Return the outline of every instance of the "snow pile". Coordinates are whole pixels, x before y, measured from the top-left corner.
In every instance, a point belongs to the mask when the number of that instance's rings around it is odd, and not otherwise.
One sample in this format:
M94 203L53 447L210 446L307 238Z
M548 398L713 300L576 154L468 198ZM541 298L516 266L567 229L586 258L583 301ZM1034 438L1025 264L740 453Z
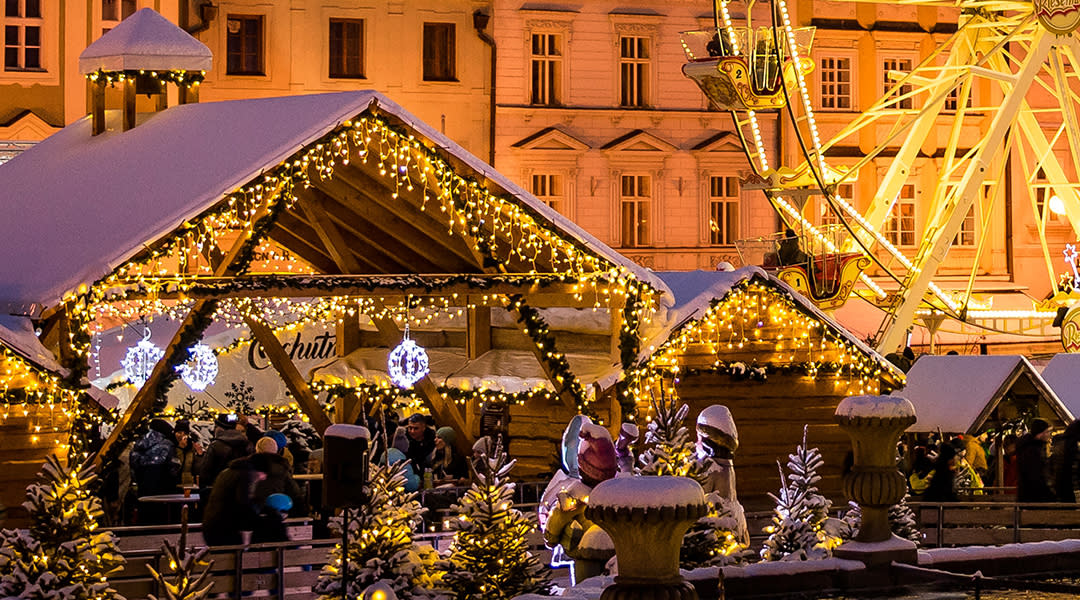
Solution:
M848 418L869 418L898 419L916 416L915 408L910 401L905 398L896 396L865 395L863 396L850 396L841 401L835 412L836 416Z
M705 500L703 491L700 485L692 479L683 477L666 477L641 476L635 477L615 478L602 482L595 487L590 495L589 507L624 507L628 508L657 509L664 507L704 504Z
M957 562L964 562L1014 558L1015 557L1052 556L1080 552L1080 540L1068 540L1015 544L1007 544L1000 546L976 546L957 548L941 548L919 551L919 566L925 566Z

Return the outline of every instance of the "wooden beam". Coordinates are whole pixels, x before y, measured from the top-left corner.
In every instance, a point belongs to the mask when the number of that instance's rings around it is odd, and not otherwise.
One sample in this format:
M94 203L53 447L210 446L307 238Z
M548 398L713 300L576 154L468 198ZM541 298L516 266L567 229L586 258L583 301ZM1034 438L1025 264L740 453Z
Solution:
M351 306L358 308L352 312L346 311L336 325L336 355L343 358L360 347L360 315L357 304L353 303Z
M528 340L528 346L532 350L547 378L551 383L555 389L557 395L564 405L577 413L578 409L577 399L571 391L568 382L559 382L557 376L549 367L543 349L538 346L527 333L523 331L522 333ZM524 322L519 309L512 310L517 316L519 322Z
M365 402L354 393L347 396L353 400L352 404L346 403L344 413L344 418L341 422L348 424L355 424L364 414Z
M621 364L621 336L624 319L625 295L619 294L609 294L610 300L608 307L610 318L610 324L611 346L610 354L613 362L616 364Z
M198 103L199 99L199 86L187 86L181 85L177 87L179 92L178 97L178 103L181 104Z
M419 214L410 219L403 218L348 183L344 177L334 177L330 179L313 181L313 187L336 201L339 210L329 211L345 220L349 219L348 213L370 223L375 223L415 252L422 254L446 272L468 272L479 269L471 254L458 247L462 245L450 239L445 227L436 226L427 215Z
M96 81L87 81L90 87L91 93L92 136L95 136L105 132L106 128L105 115L105 83L103 78Z
M443 245L479 269L484 263L483 257L468 239L463 238L458 232L450 233L451 229L447 222L435 218L434 213L420 210L420 201L408 198L412 195L418 196L423 193L419 187L412 193L405 191L399 194L397 199L392 198L393 191L375 177L362 170L354 162L349 165L337 167L343 181L351 186L360 195L411 222L435 240L446 240ZM439 207L437 202L433 201L428 203L429 210L438 212Z
M396 285L388 282L389 275L344 275L271 274L234 277L204 277L193 279L160 278L148 277L132 281L123 298L130 300L155 299L167 300L186 299L210 299L256 297L294 297L355 296L359 297L456 296L464 303L467 296L495 296L517 294L529 297L531 306L540 306L533 298L541 297L547 306L581 307L593 307L593 298L576 299L580 284L557 281L545 281L546 276L523 274L516 280L497 279L485 281L489 276L481 274L469 275L467 279L451 279L446 275L400 275L403 285ZM120 290L125 286L125 282L117 282L113 289ZM239 288L226 290L222 287Z
M491 312L491 307L478 305L467 309L466 322L467 357L472 361L491 349L492 345Z
M302 410L308 417L311 424L321 435L331 423L325 412L320 405L306 382L273 332L270 327L251 315L245 315L244 319L253 336L262 347L271 363L279 374Z
M371 265L371 271L382 273L406 272L410 270L407 265L407 261L403 260L382 248L382 244L365 237L352 244L346 244L347 247L363 247L362 256L356 256L357 260ZM288 225L289 229L299 236L322 241L318 228L308 215L297 211L290 215ZM331 250L327 249L327 254L331 254Z
M300 236L289 230L288 226L280 218L267 236L273 241L305 261L320 272L328 274L339 273L332 259L323 253L322 249L316 249Z
M313 198L312 202L315 206L302 202L297 204L307 217L309 222L334 262L337 264L342 273L359 273L363 272L353 254L349 249L337 227L333 224L326 214L321 202Z

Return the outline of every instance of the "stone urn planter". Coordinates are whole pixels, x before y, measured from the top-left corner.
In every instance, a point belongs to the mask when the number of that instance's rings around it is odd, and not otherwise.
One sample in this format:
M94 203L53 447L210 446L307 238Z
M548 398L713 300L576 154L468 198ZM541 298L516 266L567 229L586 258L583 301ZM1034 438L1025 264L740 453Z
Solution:
M842 544L835 553L837 557L852 556L872 563L887 560L912 560L915 552L914 544L893 537L888 518L888 509L903 499L907 491L907 482L896 466L896 448L900 435L916 421L915 408L906 398L892 396L852 396L842 401L836 409L835 420L852 439L854 458L852 471L844 476L843 487L847 496L859 504L862 512L862 522L855 543ZM874 555L874 544L883 546L881 556L862 556L869 552Z
M604 590L600 600L650 600L657 598L676 600L697 600L698 596L693 586L684 580L679 571L679 556L683 536L692 524L708 513L702 487L694 480L682 477L655 477L643 476L611 479L596 486L590 495L586 517L607 532L614 544L620 570L613 584Z

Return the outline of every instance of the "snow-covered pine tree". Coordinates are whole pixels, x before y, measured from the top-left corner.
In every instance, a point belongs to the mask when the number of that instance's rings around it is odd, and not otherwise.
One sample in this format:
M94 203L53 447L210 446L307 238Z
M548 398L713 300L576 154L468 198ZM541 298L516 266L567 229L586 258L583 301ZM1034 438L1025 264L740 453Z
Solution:
M662 394L659 400L654 399L652 404L656 416L648 424L645 439L645 449L639 457L639 475L669 475L691 477L704 485L708 472L697 459L695 437L684 424L689 409L688 405L680 403L676 397ZM684 537L680 555L680 567L686 569L735 563L742 546L734 539L729 524L723 521L731 513L723 504L723 499L713 493L706 496L710 512L693 525Z
M168 562L171 573L159 572L151 565L146 565L159 589L165 591L162 596L149 595L149 600L203 600L208 597L213 587L213 581L200 588L209 576L213 561L205 561L204 557L209 552L209 547L203 547L193 552L189 552L181 558L170 542L166 540L163 544L163 549ZM196 569L201 570L196 574Z
M368 487L369 499L365 506L348 511L348 548L347 597L357 598L374 582L383 581L392 587L399 599L440 597L434 590L438 587L440 575L435 568L437 556L431 548L414 543L413 534L425 511L416 498L416 492L406 492L405 469L411 468L407 460L388 465L375 463L373 453L368 456L372 461ZM320 600L334 600L341 597L342 573L342 548L339 543L331 550L327 565L323 568L313 589L320 595ZM342 517L331 518L330 527L341 533Z
M788 466L789 473L785 475L783 468L778 464L781 480L780 496L769 494L777 503L771 525L764 530L770 534L764 543L761 554L763 560L801 560L827 558L831 555L831 549L839 540L825 531L825 525L832 502L820 494L815 484L821 479L817 472L824 462L817 448L809 448L806 441L807 427L804 426L803 441L789 457Z
M455 594L458 600L481 598L488 600L508 600L519 595L531 593L548 595L551 590L550 573L528 549L527 536L538 528L534 517L525 515L513 507L512 498L515 486L507 477L516 462L511 460L499 444L493 455L486 458L486 464L476 472L477 480L452 509L458 516L449 521L449 527L455 532L442 583Z
M22 504L30 514L31 524L28 530L0 530L0 597L75 600L124 600L121 596L108 585L107 576L121 568L125 561L111 532L98 529L98 521L103 515L99 499L91 494L89 488L97 476L89 470L79 471L67 469L55 456L50 456L38 476L40 481L27 489L27 501Z
M639 474L644 475L667 475L695 477L699 475L695 459L695 440L683 423L689 411L689 406L680 403L674 395L666 395L662 393L661 398L651 401L656 416L648 423L645 438L645 449L639 457Z

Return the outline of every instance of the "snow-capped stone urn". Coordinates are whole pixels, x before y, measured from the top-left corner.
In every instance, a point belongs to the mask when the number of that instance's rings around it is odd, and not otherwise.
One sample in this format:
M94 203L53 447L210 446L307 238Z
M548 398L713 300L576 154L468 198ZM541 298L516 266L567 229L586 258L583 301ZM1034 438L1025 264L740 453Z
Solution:
M904 499L907 489L907 482L896 466L896 449L900 434L917 421L915 409L908 399L892 396L853 396L845 399L836 407L835 418L840 426L852 439L854 458L852 471L843 477L844 492L861 507L862 521L856 541L865 543L890 541L892 535L888 519L888 508Z
M614 544L619 568L614 584L604 590L600 600L650 600L657 598L676 600L698 600L694 586L684 580L679 571L679 556L683 537L691 525L707 513L704 491L697 482L689 478L665 476L637 476L611 479L598 484L591 493L586 516L609 534Z

